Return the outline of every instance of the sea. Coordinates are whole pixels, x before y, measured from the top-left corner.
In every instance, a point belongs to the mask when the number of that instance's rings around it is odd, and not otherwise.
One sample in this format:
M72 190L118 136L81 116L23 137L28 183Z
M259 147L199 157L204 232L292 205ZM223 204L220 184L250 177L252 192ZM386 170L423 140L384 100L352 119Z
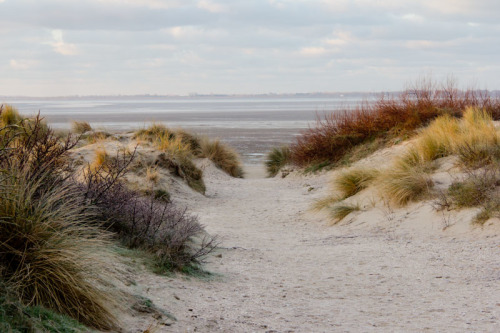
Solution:
M346 96L339 94L335 95L307 96L257 96L233 97L207 96L173 97L144 96L138 97L98 97L36 98L2 97L1 102L12 105L18 109L21 114L31 116L39 112L53 129L69 129L73 120L86 121L95 129L113 132L127 132L146 127L153 123L162 123L171 128L182 128L203 135L226 142L239 152L244 164L260 164L264 162L266 154L274 147L293 143L300 134L315 124L318 119L329 113L351 108L363 101L371 99L365 95L354 95Z

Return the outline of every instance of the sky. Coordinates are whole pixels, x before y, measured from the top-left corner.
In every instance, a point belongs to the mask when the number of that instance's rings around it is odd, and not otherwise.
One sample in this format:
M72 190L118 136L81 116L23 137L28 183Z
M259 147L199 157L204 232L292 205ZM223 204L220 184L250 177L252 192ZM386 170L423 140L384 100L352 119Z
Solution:
M451 75L461 84L494 90L500 88L500 1L494 0L192 0L0 0L0 96L132 95L137 94L185 95L190 93L209 94L239 94L364 91L373 92L402 90L406 84L422 76L431 76L439 80Z

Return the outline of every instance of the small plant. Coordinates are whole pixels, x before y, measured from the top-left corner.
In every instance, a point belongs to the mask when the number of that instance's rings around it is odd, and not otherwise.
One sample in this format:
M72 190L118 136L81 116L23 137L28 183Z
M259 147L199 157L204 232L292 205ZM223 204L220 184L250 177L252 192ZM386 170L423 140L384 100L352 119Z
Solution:
M218 140L210 140L207 138L203 138L199 143L199 149L196 154L197 157L206 158L210 159L217 167L224 171L229 175L233 177L242 178L243 176L243 169L242 169L238 154L228 146L224 144Z
M355 211L359 211L360 209L359 205L357 203L356 205L352 204L341 203L334 206L330 208L330 215L333 220L333 224L337 223L344 219L346 216Z
M0 127L3 127L13 125L20 124L23 119L20 115L17 109L9 105L1 105L0 108Z
M106 221L104 226L117 234L122 242L128 247L143 249L154 255L157 265L179 270L185 266L200 262L216 247L216 238L205 235L202 227L195 216L191 216L185 209L178 207L168 200L164 192L156 192L147 197L141 196L138 192L128 189L121 180L125 175L135 156L135 152L130 155L124 153L109 161L107 165L102 165L100 169L94 170L87 169L84 174L84 183L79 186L87 204L97 207L98 212L97 221ZM185 172L177 165L179 172Z
M108 139L112 136L110 133L102 131L93 131L89 132L86 132L86 134L82 135L82 140L84 140L89 144L94 144Z
M84 133L92 131L92 128L88 122L82 121L73 121L71 125L72 132L78 134L84 134Z
M0 263L2 278L14 286L15 292L25 303L42 306L70 316L92 327L107 329L115 328L116 320L112 309L114 302L112 297L103 287L104 280L100 272L107 272L105 266L101 264L106 244L106 233L87 224L88 216L81 213L79 194L71 187L65 186L42 174L35 179L26 176L27 170L14 170L2 179L4 189L0 203Z
M418 167L408 167L404 164L400 163L382 175L379 179L380 181L379 186L387 200L398 205L403 206L412 201L416 201L424 198L429 195L433 186L433 182L425 170Z
M370 184L372 180L376 178L378 174L378 170L372 169L353 168L339 173L333 180L333 184L335 189L339 191L344 199L354 195L360 191L366 188Z
M268 155L265 163L267 171L268 177L274 177L286 164L290 163L290 148L285 146L277 148L273 148Z

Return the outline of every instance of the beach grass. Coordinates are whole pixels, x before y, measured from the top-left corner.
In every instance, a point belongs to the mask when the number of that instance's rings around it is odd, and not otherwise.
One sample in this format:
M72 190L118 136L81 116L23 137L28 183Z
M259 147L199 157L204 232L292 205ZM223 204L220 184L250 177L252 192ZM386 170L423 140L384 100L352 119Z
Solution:
M377 101L373 103L363 103L353 109L342 110L326 115L322 119L318 118L316 126L312 127L303 133L291 147L291 163L305 168L315 165L325 166L338 164L345 160L346 155L356 147L377 140L388 142L396 138L406 138L414 135L416 130L427 125L433 120L440 116L461 117L468 107L472 107L482 110L494 119L500 119L500 99L489 96L483 92L471 90L462 91L457 89L453 83L439 85L429 80L423 80L404 92L393 96L383 96ZM350 156L349 161L356 161L355 156Z
M290 162L290 148L286 146L282 146L280 147L276 147L271 150L267 155L265 163L266 168L268 177L273 177L286 165Z

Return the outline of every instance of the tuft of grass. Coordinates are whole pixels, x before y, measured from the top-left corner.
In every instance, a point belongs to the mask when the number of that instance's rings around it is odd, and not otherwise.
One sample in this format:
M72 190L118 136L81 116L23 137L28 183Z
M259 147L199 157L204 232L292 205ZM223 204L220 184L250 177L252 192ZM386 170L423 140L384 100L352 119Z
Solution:
M342 203L334 206L330 208L330 215L333 220L333 224L337 223L344 219L346 216L355 211L359 211L361 207L357 204L350 204Z
M15 170L2 180L3 191L0 201L0 270L4 279L13 286L14 291L24 303L48 308L67 315L94 328L109 330L115 327L117 321L113 309L116 305L111 294L103 287L105 279L103 275L107 270L102 262L103 254L106 258L107 233L87 224L89 216L82 213L79 195L74 188L56 183L43 175L36 179L29 179L23 171Z
M216 166L231 176L241 178L243 177L243 170L237 153L229 147L218 140L210 140L207 138L201 138L197 136L180 129L176 130L172 130L160 124L154 124L149 127L136 132L135 138L149 141L156 145L159 149L167 153L180 164L184 164L191 169L191 164L186 160L191 160L196 157L207 158L213 161Z
M72 132L78 134L83 134L87 132L92 131L92 128L88 122L82 121L73 121L71 125Z
M24 118L20 116L20 115L17 109L9 105L0 105L0 127L3 127L13 125L20 124Z
M152 167L150 166L146 168L146 179L150 182L154 184L158 184L159 178L160 176L158 172L157 167Z
M197 157L206 158L210 159L216 166L225 172L229 175L233 177L239 178L243 178L243 171L239 157L237 153L227 145L223 143L218 139L214 140L210 140L207 138L203 138L199 143L199 149L196 153Z
M340 192L342 197L344 199L354 195L369 186L369 184L378 176L378 171L374 169L358 168L352 168L345 171L339 173L333 180L333 184L336 190Z
M110 133L102 131L92 131L92 132L82 135L82 140L87 140L85 141L89 144L94 144L106 140L112 136Z
M268 177L273 177L286 165L290 162L290 148L286 146L276 147L271 150L268 154L265 163Z
M39 306L26 306L20 303L10 289L5 283L0 282L0 332L7 332L15 333L28 332L59 332L64 333L83 332L89 330L74 319Z
M169 192L163 189L157 189L153 191L154 199L168 203L172 202L171 201L171 196Z
M312 206L312 210L315 211L320 211L326 209L330 207L336 203L342 200L342 199L336 196L328 196L322 199L316 200Z
M410 202L419 200L429 195L433 186L433 182L428 174L427 165L415 165L415 163L419 163L420 159L415 159L415 154L411 154L405 159L397 160L391 169L381 174L381 175L378 179L378 185L384 195L389 201L398 205L403 206Z

